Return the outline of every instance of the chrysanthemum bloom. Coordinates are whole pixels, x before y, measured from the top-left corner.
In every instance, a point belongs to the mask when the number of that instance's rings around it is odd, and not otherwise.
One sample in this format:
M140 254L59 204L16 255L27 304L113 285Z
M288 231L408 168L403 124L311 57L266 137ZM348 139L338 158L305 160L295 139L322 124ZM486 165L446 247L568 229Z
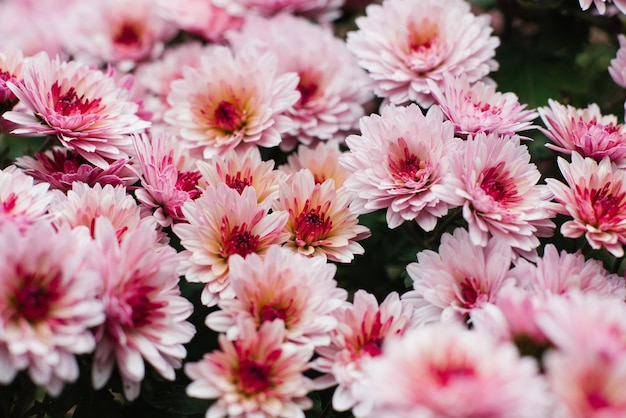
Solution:
M282 320L263 322L258 332L252 322L246 322L237 340L232 342L222 333L218 338L220 349L206 354L201 361L185 364L185 372L193 382L186 388L188 396L205 399L216 399L207 412L206 417L257 418L304 418L303 410L312 407L312 401L305 396L311 388L310 380L303 375L313 354L311 346L298 345L284 341L286 332Z
M623 88L626 88L626 36L623 34L618 34L619 49L616 54L616 57L611 60L608 70L614 82Z
M53 198L53 194L48 191L49 185L45 183L34 185L33 178L25 174L15 166L10 166L0 171L0 225L9 222L19 225L20 227L24 227L40 219L49 219L47 213L49 205Z
M380 305L374 295L370 294L363 290L357 290L352 304L346 304L334 311L334 315L339 323L331 335L333 341L327 346L315 349L319 356L314 362L313 368L327 374L323 377L316 379L316 386L328 386L339 384L333 395L332 403L334 410L343 411L355 407L357 400L353 392L354 384L365 376L360 366L367 359L379 356L382 352L383 342L389 337L401 335L412 326L414 309L410 303L401 301L396 291L388 294Z
M263 254L272 245L282 245L290 235L283 230L289 216L286 211L275 211L268 214L270 201L261 205L257 203L257 197L252 187L245 188L241 193L223 183L215 187L208 187L200 198L185 203L181 209L188 223L173 224L172 230L180 239L182 246L186 249L183 254L187 258L183 263L183 273L188 281L206 283L201 298L203 304L210 306L216 305L220 298L231 298L235 295L230 287L228 261L230 256L236 254L244 257L251 253Z
M112 64L122 71L131 70L140 61L157 57L162 51L165 43L177 34L176 28L156 13L155 5L153 0L134 0L130 2L123 0L109 0L105 2L97 0L83 0L71 9L66 17L66 24L61 35L66 49L79 61L98 66L105 64Z
M530 254L539 244L539 237L553 236L554 223L549 219L555 216L552 210L551 193L545 185L537 185L541 175L534 163L530 163L530 154L527 147L521 144L519 136L503 136L479 133L464 142L454 157L451 165L454 181L446 190L449 194L450 190L462 199L463 215L468 224L469 234L474 245L486 246L490 235L508 242L517 251Z
M194 326L185 320L193 313L193 305L181 295L179 287L178 260L176 251L171 246L156 246L157 235L153 229L144 226L127 232L119 242L115 228L106 217L95 220L95 241L100 253L99 271L104 281L102 297L105 306L106 320L95 332L97 343L93 361L92 382L96 389L102 388L108 380L115 365L120 373L126 398L132 400L138 396L145 371L144 359L161 375L168 380L175 380L175 368L179 368L187 354L183 344L188 343L196 332Z
M214 4L224 7L232 13L238 15L242 15L259 14L267 17L282 13L294 14L316 20L322 23L328 23L339 17L341 13L340 9L345 0L213 0Z
M275 55L270 52L260 52L251 45L235 54L227 47L219 46L210 49L201 59L200 68L183 68L184 78L172 82L168 102L171 107L164 115L164 120L177 129L188 147L198 151L206 159L242 145L272 147L281 143L281 134L293 128L294 124L285 112L293 106L301 95L296 89L298 78L295 73L279 73Z
M569 154L575 151L584 157L590 157L598 161L607 156L621 168L626 168L626 125L619 123L616 115L602 115L597 104L591 104L586 108L578 109L568 105L563 105L553 100L548 100L549 107L539 107L538 112L547 129L539 128L553 143L545 146L560 153Z
M109 184L113 186L123 185L128 188L137 182L138 178L134 170L130 168L131 162L127 159L120 159L113 162L105 169L95 166L82 157L76 151L57 146L46 151L35 153L34 158L27 155L16 158L15 164L23 169L25 173L34 178L35 183L49 183L51 189L66 191L71 190L73 182L82 182L92 187L97 184L104 185Z
M358 57L360 65L368 71L375 84L375 93L394 104L402 104L408 101L414 101L425 107L433 103L427 80L432 80L440 86L444 74L458 76L465 74L469 82L475 82L499 67L493 58L500 39L491 35L492 30L488 15L476 16L471 13L469 2L462 0L425 0L417 2L410 0L389 0L380 5L371 5L366 8L366 16L355 19L359 30L347 34L347 47Z
M491 238L485 247L478 246L473 243L469 234L464 228L456 228L452 234L446 233L442 236L438 252L427 250L417 253L417 262L411 263L406 268L408 274L413 281L413 290L403 295L403 300L410 300L417 308L416 315L425 322L429 322L441 320L448 321L452 320L465 321L471 312L486 303L496 301L499 291L506 285L515 282L507 276L513 257L513 253L507 241L497 237Z
M355 58L346 47L345 42L334 36L331 29L288 14L281 14L270 19L251 15L245 22L241 31L232 33L229 37L236 50L247 44L252 39L260 44L263 49L274 52L278 59L279 72L294 72L299 74L299 83L297 87L301 94L300 100L289 110L289 115L297 125L283 136L282 149L293 149L298 142L310 144L331 139L343 140L347 133L355 132L359 119L364 113L363 105L373 99L373 95L371 81L364 70L359 67Z
M559 205L558 211L574 218L563 223L560 230L562 235L569 238L577 238L584 235L592 248L597 249L604 247L616 257L622 257L624 253L622 246L626 241L626 174L623 169L613 167L608 156L598 163L594 159L582 157L574 151L571 164L559 156L558 165L567 185L555 179L546 179L546 183L554 195L554 199Z
M300 344L311 344L317 346L330 344L330 332L337 327L337 320L332 314L347 298L347 293L343 288L338 288L334 276L337 267L318 257L310 258L296 254L280 246L272 246L262 257L253 253L244 258L235 253L229 259L229 280L236 298L219 300L218 306L221 310L209 314L206 321L208 327L218 332L224 332L233 340L241 333L241 324L245 321L251 321L259 328L264 323L277 318L283 320L286 330L285 339Z
M149 122L143 121L136 115L139 105L127 99L129 92L116 84L115 80L104 73L74 61L64 62L58 58L51 60L44 52L24 61L22 69L23 82L15 84L8 81L7 85L29 112L8 111L2 116L20 127L10 132L14 135L55 135L65 147L74 150L88 161L101 168L107 168L112 161L128 157L128 153L133 151L129 134L141 132L149 126Z
M407 220L415 220L421 228L427 231L433 230L439 218L447 214L449 208L458 198L449 193L453 200L443 200L442 193L448 182L450 156L460 145L460 140L454 138L454 126L449 122L443 120L443 114L438 106L432 106L424 116L417 105L413 104L407 107L385 106L380 116L375 114L361 119L360 123L361 135L352 135L345 139L350 151L339 157L340 164L352 174L343 185L356 194L351 205L351 210L359 214L367 213L386 208L387 225L394 229Z
M217 187L219 183L224 183L229 187L236 190L241 194L246 187L250 186L254 188L259 203L272 201L278 197L279 183L283 181L286 176L283 172L274 170L274 160L263 161L260 151L256 146L241 151L231 150L225 153L222 157L216 156L207 161L198 160L197 166L201 174L200 185L203 189L207 187Z
M502 135L511 135L525 130L534 129L533 121L538 115L537 111L526 109L527 105L519 103L517 95L511 92L502 93L496 91L496 84L480 81L470 84L465 73L457 77L444 75L441 89L433 80L427 80L435 101L439 104L447 118L454 123L456 133L464 136L481 132Z
M336 189L332 179L328 179L321 184L316 184L312 173L306 168L289 177L287 181L280 184L279 199L274 202L273 209L288 212L289 218L284 230L290 234L286 246L294 251L307 256L317 256L337 262L348 263L352 261L355 254L363 254L365 249L357 242L371 235L368 228L358 224L358 216L350 211L348 207L353 197L352 193L344 188Z
M305 168L311 171L317 184L321 184L328 179L333 179L337 188L341 187L345 181L350 175L349 171L340 165L339 160L339 156L343 154L339 146L339 142L335 140L328 140L330 141L320 142L316 145L312 147L304 145L299 146L296 153L293 153L287 156L287 163L277 168L282 171L288 174L292 174L300 170Z
M5 84L9 81L17 85L21 77L21 71L22 63L24 58L21 50L15 49L9 49L8 51L0 50L0 115L6 111L11 109L19 101L13 93Z
M619 11L626 14L626 1L624 0L579 0L579 3L582 10L588 10L591 6L593 4L597 10L599 14L605 14L607 10L607 4L614 4Z
M502 418L531 418L548 416L549 399L545 382L539 374L536 361L528 357L520 358L516 348L511 344L497 342L488 335L444 324L434 324L427 327L407 331L402 338L389 339L383 347L382 355L364 364L363 368L366 376L358 385L356 389L359 399L373 401L374 409L369 413L356 415L380 418L403 417L479 417Z
M185 221L181 208L185 202L196 199L202 194L202 190L198 187L198 182L201 176L195 165L195 159L190 158L180 147L176 137L166 133L153 131L150 136L146 135L136 136L134 142L135 147L142 172L141 187L135 190L135 195L140 203L151 210L157 222L162 226L169 226L174 222Z
M74 355L89 353L95 349L95 340L89 328L99 325L104 319L102 302L98 298L102 288L101 281L96 271L89 268L90 237L87 229L70 230L64 227L57 231L47 222L37 222L21 232L17 225L8 222L0 225L0 319L0 362L2 370L0 374L0 383L9 384L19 370L27 370L30 378L35 384L45 387L48 392L55 396L60 393L65 382L73 382L79 377L79 368Z

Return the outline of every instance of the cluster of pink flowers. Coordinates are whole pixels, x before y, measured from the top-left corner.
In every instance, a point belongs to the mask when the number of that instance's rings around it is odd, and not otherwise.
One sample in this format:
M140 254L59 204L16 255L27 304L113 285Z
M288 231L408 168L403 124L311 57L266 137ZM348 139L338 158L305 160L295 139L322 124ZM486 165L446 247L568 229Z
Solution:
M26 0L0 2L0 39L12 39L0 45L0 137L29 143L45 137L41 151L18 157L0 171L0 386L13 384L21 372L53 397L80 376L78 355L87 358L92 388L100 390L119 377L126 400L138 399L149 369L172 382L183 372L189 380L187 396L212 400L205 415L214 418L302 418L313 405L310 393L335 387L330 406L358 417L606 417L626 414L620 383L626 382L626 280L581 251L567 252L543 241L556 233L557 216L561 235L621 259L626 241L626 126L594 104L581 109L549 99L547 106L530 109L512 92L500 92L488 75L499 67L494 55L499 42L486 15L475 14L466 0L387 0L367 7L343 40L329 24L341 14L342 0L69 1L49 19L59 35L45 40L39 32L10 37L4 18L38 10ZM337 272L365 253L364 240L373 233L358 216L380 211L389 230L412 224L421 235L435 238L404 268L412 289L377 295L358 287L351 292L341 287ZM543 178L526 144L532 130L545 135L558 160L561 178ZM187 350L202 324L215 334L218 348L187 362ZM618 86L626 87L626 37L619 37L621 47L608 70ZM207 309L203 324L191 323L194 308ZM190 300L182 290L198 285L197 300ZM600 14L609 2L594 0ZM580 0L581 10L590 9L592 2Z

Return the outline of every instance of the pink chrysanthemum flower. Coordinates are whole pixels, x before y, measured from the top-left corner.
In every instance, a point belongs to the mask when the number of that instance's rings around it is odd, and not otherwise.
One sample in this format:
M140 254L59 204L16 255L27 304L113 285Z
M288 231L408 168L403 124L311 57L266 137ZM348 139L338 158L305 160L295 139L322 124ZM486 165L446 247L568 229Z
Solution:
M97 345L94 356L92 379L95 388L99 389L107 382L115 365L121 374L125 397L131 401L138 396L145 371L144 359L161 375L170 381L175 379L175 368L181 367L182 361L186 356L185 344L189 342L195 333L194 325L186 321L193 311L193 305L181 295L178 285L179 277L177 270L179 260L173 247L156 245L157 234L151 228L141 227L126 233L119 242L115 228L108 219L100 217L95 221L95 240L100 256L99 270L104 282L102 297L105 307L106 319L103 325L95 330Z
M331 29L288 14L281 14L270 19L263 18L259 16L250 16L246 21L241 31L232 33L229 37L236 50L246 45L253 39L261 44L263 49L274 52L278 59L279 72L296 72L299 76L298 89L302 96L289 111L290 116L297 125L283 136L282 149L292 149L298 141L307 145L331 139L343 140L348 132L353 132L358 126L359 119L364 113L363 105L373 98L371 82L365 71L359 67L354 56L350 53L343 41L335 37Z
M391 339L383 346L382 355L362 365L366 375L357 388L358 398L374 403L374 409L369 413L356 415L380 418L403 417L479 417L502 418L532 418L549 416L549 400L545 382L539 374L536 361L528 357L520 358L517 350L511 343L500 343L482 333L442 324L438 324L409 331L401 338Z
M341 187L345 181L350 176L350 172L339 164L339 156L344 153L340 150L339 142L334 140L330 140L325 142L320 142L312 148L305 145L300 145L296 152L287 156L287 163L278 167L278 169L288 174L292 174L305 168L311 171L317 184L321 184L328 179L333 179L337 188Z
M465 321L473 310L482 308L483 304L496 301L499 292L505 285L516 283L507 276L513 259L513 253L507 241L500 238L491 238L485 247L478 246L473 243L469 234L464 228L456 228L452 234L446 233L442 236L438 252L423 250L417 254L417 262L411 263L406 268L408 275L413 281L414 290L404 294L402 299L411 301L415 305L417 315L423 322L444 321Z
M550 219L554 215L550 201L552 195L546 186L537 184L541 175L534 163L530 163L530 154L527 147L521 144L518 135L501 137L500 135L479 133L467 140L454 156L451 168L455 180L446 191L453 191L460 198L463 209L463 217L467 222L471 239L474 245L486 246L490 235L508 242L517 251L530 254L539 244L539 237L552 236L554 224Z
M198 160L197 165L201 174L200 185L203 189L207 187L217 187L219 183L224 183L229 187L236 190L241 194L246 187L250 186L254 188L259 203L270 202L278 197L280 182L284 181L286 175L282 172L274 170L274 160L263 161L258 147L252 147L239 152L230 150L221 157L217 156L207 161Z
M363 254L365 249L357 242L371 235L368 228L359 224L357 215L349 211L348 207L353 196L351 192L343 188L336 189L333 180L329 179L320 184L316 184L312 173L306 168L289 177L287 181L280 184L280 192L278 201L274 202L273 209L288 212L289 216L285 229L289 234L289 238L285 246L303 255L310 256L317 256L337 262L348 263L352 261L355 254Z
M185 221L181 208L185 202L196 199L202 194L202 190L197 186L201 176L196 167L195 160L190 158L180 147L176 137L162 132L154 132L150 135L136 136L134 143L142 173L141 183L142 187L134 191L139 202L152 211L157 222L162 226L169 226L174 222Z
M120 159L113 162L105 169L95 166L82 157L75 151L60 147L55 147L44 152L35 153L34 157L24 156L16 158L16 164L23 169L25 173L34 178L36 183L49 183L51 189L57 189L65 192L71 190L73 182L82 182L92 187L97 184L117 186L122 185L128 188L137 182L138 178L134 170L130 168L130 159Z
M184 204L182 210L187 222L173 225L172 230L180 239L182 246L187 250L182 254L188 258L184 262L183 271L188 281L206 283L201 298L204 305L213 306L222 298L232 298L234 294L228 276L228 260L231 255L237 254L243 257L251 253L263 254L272 245L282 245L290 236L283 230L289 216L286 211L275 211L268 214L270 201L261 205L257 203L257 197L252 187L245 188L241 193L223 183L215 187L210 187L205 190L202 197Z
M45 387L48 392L56 397L61 391L65 382L74 382L79 377L79 367L74 355L93 352L95 341L90 329L100 324L104 319L102 302L99 298L102 285L97 272L89 268L89 251L91 243L87 230L63 228L57 231L48 222L37 222L21 232L15 224L5 223L0 226L0 360L1 370L0 383L7 384L11 382L18 371L27 369L30 379L37 385Z
M623 34L618 34L619 48L616 54L616 57L611 60L608 70L614 82L623 88L626 88L626 36Z
M591 6L593 4L599 14L605 14L607 10L607 4L610 5L612 4L616 6L619 11L626 14L626 0L579 0L579 3L582 10L588 10Z
M213 0L214 4L224 7L232 13L238 15L244 15L259 14L268 17L282 13L294 14L316 20L322 23L328 23L339 17L341 13L340 9L345 0Z
M382 352L383 343L389 337L402 335L413 323L413 308L410 303L401 301L397 293L393 292L386 296L383 302L379 305L374 295L370 294L363 290L356 290L353 304L347 304L337 309L333 314L339 323L331 335L332 341L327 347L319 347L315 350L320 356L314 362L313 368L327 375L317 379L316 385L323 386L338 385L334 392L332 401L333 409L343 411L353 408L358 409L357 400L353 392L355 383L361 380L364 376L361 366L368 359L379 356Z
M94 165L106 169L112 161L128 157L128 153L133 151L129 134L141 132L149 126L149 122L143 121L136 115L139 105L127 99L129 92L116 84L115 80L106 74L74 61L64 62L58 58L51 60L44 52L24 61L22 69L23 82L16 84L6 83L29 112L9 111L2 116L20 127L10 132L15 135L54 135L66 147L76 152Z
M33 178L25 174L15 166L10 166L0 171L0 225L9 222L19 225L20 227L24 227L40 219L49 219L47 212L54 195L48 191L49 185L44 183L34 185Z
M236 254L229 258L229 279L236 298L219 300L218 306L221 310L209 314L205 323L208 327L218 332L225 332L230 339L236 339L241 332L241 324L245 321L253 321L259 329L263 323L279 318L284 322L286 330L285 339L300 344L311 344L317 346L330 344L330 332L337 327L337 320L332 314L347 298L347 291L338 287L334 277L336 266L326 262L319 257L309 258L294 253L280 246L272 246L263 257L253 253L244 258Z
M415 101L422 106L428 106L433 103L427 80L432 80L440 86L444 74L459 76L464 73L470 82L477 81L499 67L493 58L500 39L491 36L492 29L487 15L476 16L471 13L469 2L462 0L389 0L380 5L371 5L366 8L366 16L355 19L359 30L348 33L347 42L348 48L358 57L360 65L368 71L375 84L375 93L394 104L402 104L410 100Z
M577 238L584 235L592 248L597 249L604 247L616 257L622 257L624 253L622 245L626 243L626 174L623 169L613 167L608 156L598 163L594 159L582 157L574 151L571 164L559 156L558 165L567 185L555 179L547 179L546 183L554 195L554 199L559 205L558 211L574 218L567 221L561 225L561 235L570 238Z
M21 78L21 73L22 63L24 58L20 49L11 49L4 51L0 50L0 115L6 111L12 109L14 105L19 101L14 94L8 87L6 83L10 81L12 84L17 84Z
M375 114L360 119L361 135L351 135L345 141L351 151L339 157L340 164L352 173L343 186L356 193L350 209L359 214L366 213L385 208L388 227L395 228L408 220L415 220L421 228L427 231L434 229L438 219L446 214L450 206L447 200L442 199L442 192L447 184L450 154L459 146L460 140L454 138L454 126L449 122L443 120L443 114L438 106L432 106L424 116L417 105L413 104L407 107L385 106L380 116Z
M180 135L188 147L198 151L206 159L242 145L272 147L281 143L281 134L293 128L293 121L284 113L297 102L300 94L296 89L298 78L295 73L279 73L276 56L269 52L262 53L251 45L235 54L228 48L223 46L214 46L201 59L200 68L183 68L184 78L172 82L168 102L171 107L164 115L165 121L180 131Z
M470 84L465 73L457 77L444 75L441 89L433 80L427 80L435 101L440 105L444 114L455 126L456 133L464 136L481 132L502 135L512 135L518 132L535 128L532 122L539 115L536 111L526 109L527 105L519 103L517 95L511 92L503 93L497 92L495 84L481 81Z
M281 319L263 323L258 331L253 322L245 322L237 341L231 341L223 334L218 337L220 349L206 354L201 361L185 364L185 371L192 381L187 388L187 394L191 397L216 400L206 413L207 417L221 418L225 417L240 418L271 418L275 417L294 418L305 418L302 410L312 407L312 401L305 396L311 388L310 380L303 375L312 354L312 347L285 342L286 331Z
M584 157L589 157L599 161L606 156L621 168L626 168L626 125L619 123L615 115L602 115L597 104L591 104L586 108L578 109L568 105L563 105L553 100L548 100L549 107L539 107L538 112L547 129L539 128L553 143L545 146L551 149L564 154L578 153Z

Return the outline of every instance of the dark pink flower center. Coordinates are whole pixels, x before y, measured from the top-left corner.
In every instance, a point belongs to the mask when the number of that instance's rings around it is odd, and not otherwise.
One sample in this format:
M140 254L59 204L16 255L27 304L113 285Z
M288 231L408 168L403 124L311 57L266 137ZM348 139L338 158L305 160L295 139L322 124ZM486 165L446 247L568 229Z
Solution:
M228 132L233 132L241 128L243 124L243 120L241 112L231 103L225 100L219 101L219 103L214 112L214 118L216 127Z
M7 71L4 71L0 70L0 81L5 82L15 77L12 74ZM1 83L0 83L1 86L3 84Z
M20 288L15 296L15 308L20 316L31 322L35 322L38 320L45 318L49 310L48 294L45 288L31 284L26 284L21 288Z
M222 229L223 243L222 249L220 253L222 257L227 258L234 254L238 254L243 257L249 254L257 251L259 244L259 235L254 235L249 231L246 230L246 225L244 224L240 227L236 225L226 238L225 223Z
M503 203L511 203L520 199L517 195L517 190L515 180L509 176L507 172L503 170L504 163L501 163L496 166L488 169L483 173L483 178L480 184L481 189L496 202Z
M245 359L240 362L239 367L239 389L246 393L255 393L263 391L270 387L271 383L269 378L270 374L270 367L262 363Z
M231 188L236 190L240 195L246 187L251 185L253 180L251 176L247 177L241 178L242 175L240 171L234 177L229 174L225 175L225 183Z
M605 408L611 405L610 401L601 393L597 391L593 391L587 394L587 401L589 405L593 410L597 410Z
M401 156L389 156L389 169L393 178L403 183L411 183L413 187L423 187L427 185L430 180L432 170L430 162L425 160L420 160L418 156L409 150L404 139L400 138L397 143L400 147Z
M310 99L314 96L318 89L318 84L314 83L306 83L301 81L299 85L298 83L297 89L301 94L300 105L304 105L309 102Z
M275 319L279 319L284 320L287 318L287 314L286 309L280 307L269 305L264 305L261 309L260 316L261 322L272 321Z
M381 337L380 339L373 339L369 341L362 347L362 351L363 351L369 355L370 357L374 357L378 356L383 353L382 352L382 346L384 341Z
M462 379L472 377L475 373L474 369L468 366L452 366L440 369L435 366L431 370L433 376L439 385L446 386L456 379Z
M381 322L381 312L377 311L372 321L364 319L361 325L360 334L352 342L350 349L352 358L356 360L364 354L366 354L371 357L379 356L382 352L382 347L389 328ZM391 320L390 318L386 323L388 325ZM369 324L369 328L365 326Z
M123 24L120 30L117 34L114 39L114 43L123 45L128 46L139 44L140 38L140 33L133 24L127 22Z
M176 189L187 192L189 195L190 199L194 200L200 196L202 192L198 187L198 182L201 177L201 173L199 171L181 172L179 171L177 176Z
M619 185L616 183L608 182L600 189L588 189L580 190L577 185L576 188L583 201L587 201L592 206L579 205L582 217L595 226L599 226L601 223L606 222L614 223L624 219L624 207L626 200L626 194L619 192Z
M461 304L464 308L469 309L475 308L479 305L480 299L483 294L481 290L477 279L473 278L466 278L460 285L460 300Z
M309 208L311 202L307 199L303 211L294 218L294 234L298 245L310 245L327 237L332 229L332 223L331 219L327 217L320 204L315 208Z
M153 319L161 315L160 311L163 307L167 306L167 302L163 301L154 301L151 294L157 289L153 286L149 286L141 285L127 290L122 296L123 303L127 308L130 314L125 318L120 318L120 322L127 327L138 328L151 323Z
M51 93L55 111L65 116L72 116L86 114L94 112L100 104L101 99L89 100L83 96L79 97L73 87L61 94L61 88L56 81L51 88Z

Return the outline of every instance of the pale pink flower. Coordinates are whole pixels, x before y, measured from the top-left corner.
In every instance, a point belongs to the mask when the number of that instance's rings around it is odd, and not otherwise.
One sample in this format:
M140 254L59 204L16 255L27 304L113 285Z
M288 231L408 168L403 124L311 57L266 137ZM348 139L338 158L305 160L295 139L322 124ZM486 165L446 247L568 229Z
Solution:
M435 100L439 104L447 118L455 125L456 134L466 135L481 132L502 135L511 135L525 130L534 129L533 121L538 115L537 111L526 109L527 105L519 103L517 95L511 92L503 93L496 91L496 84L480 81L470 84L465 73L457 77L444 75L441 89L433 80L428 80L428 85Z
M286 175L282 172L274 170L274 160L263 161L260 150L255 146L241 151L231 150L225 153L222 157L216 156L207 161L198 160L197 165L198 169L202 175L200 179L200 186L204 189L208 187L217 187L219 183L224 183L229 187L236 190L241 194L246 187L253 187L259 203L275 200L278 196L280 182L284 181Z
M563 105L553 100L548 100L549 107L541 107L537 109L541 118L547 129L539 128L553 143L545 146L560 153L569 154L576 152L585 157L589 157L599 161L606 156L621 168L626 168L626 125L619 123L616 115L602 115L599 106L594 103L585 108L578 109L570 105Z
M22 63L24 58L20 49L8 49L6 50L0 50L0 115L7 110L11 110L18 101L17 97L13 93L6 84L9 81L16 85L21 78L21 73Z
M311 346L305 346L284 342L286 331L281 320L263 323L258 331L252 322L246 322L237 340L232 342L223 334L218 337L220 349L206 354L201 361L185 364L185 372L193 382L186 388L188 396L205 399L216 399L207 412L206 417L219 418L225 417L238 418L271 418L275 417L294 418L305 418L302 410L312 407L312 401L305 396L311 388L311 382L303 374L313 353Z
M170 0L155 0L158 15L178 28L185 31L198 36L210 42L214 42L219 43L224 41L227 33L234 30L239 30L243 22L243 18L229 13L224 7L220 7L207 0L177 0L175 3Z
M599 14L605 14L607 11L607 3L610 7L611 4L615 5L620 12L626 14L626 1L624 0L579 0L579 3L582 10L588 10L591 6L593 4Z
M368 71L375 84L375 93L394 104L402 104L408 101L415 101L422 106L428 106L434 102L427 83L429 79L441 86L444 74L455 76L466 75L469 82L477 81L499 67L493 58L500 39L491 35L492 29L487 15L476 16L470 12L470 3L463 0L389 0L380 5L373 4L367 7L366 16L355 19L359 30L347 33L347 47L358 57L360 65Z
M541 176L535 164L531 163L528 148L521 143L519 136L503 136L479 133L467 140L454 156L451 167L455 182L446 190L453 191L460 200L463 207L463 217L467 221L470 236L474 245L486 246L490 235L508 242L517 251L530 254L539 244L539 237L553 236L554 223L549 219L555 216L550 201L552 195L546 186L537 184Z
M350 151L339 157L340 164L352 174L343 185L356 194L350 209L359 214L367 213L385 208L387 223L390 228L395 228L408 220L415 220L421 228L427 231L433 230L439 218L447 214L451 202L459 199L453 198L450 202L441 198L448 182L449 160L454 150L460 146L460 140L454 138L454 126L449 122L443 120L443 114L438 106L432 106L425 116L417 105L413 104L407 107L384 106L380 116L375 114L362 118L360 122L361 135L352 135L345 139Z
M289 233L289 239L285 245L297 253L308 256L317 256L337 262L348 263L352 261L355 254L363 254L365 249L357 242L371 235L368 228L359 224L357 215L349 211L348 207L352 198L353 194L344 188L336 189L333 179L328 179L321 184L316 184L312 173L306 168L289 177L287 181L280 184L279 199L274 202L273 209L287 212L289 217L284 230Z
M16 224L22 228L38 220L49 220L50 218L47 213L50 203L53 198L53 194L48 191L49 185L44 183L34 185L33 178L27 175L15 166L9 166L0 171L0 225L9 222Z
M8 81L7 85L29 111L25 112L10 111L3 114L3 118L20 126L11 132L14 135L55 135L65 147L74 150L88 161L104 169L108 167L111 161L127 158L132 150L130 134L141 132L149 126L149 122L143 121L136 115L139 105L127 99L129 92L116 84L115 80L106 74L74 61L64 62L58 58L51 60L44 52L24 61L22 69L23 82L15 84Z
M122 71L128 71L134 68L137 62L157 57L162 51L165 43L176 35L176 28L156 13L155 5L153 0L134 0L130 2L123 0L82 0L67 14L65 25L62 29L61 34L65 47L76 60L96 66L100 66L104 64L112 64Z
M562 235L569 238L577 238L584 235L592 248L597 249L604 247L612 254L617 257L622 257L624 253L622 246L626 241L626 174L623 169L613 167L608 156L603 158L599 163L590 158L584 158L574 151L571 164L559 156L558 165L567 185L555 179L547 179L546 183L554 195L554 199L559 205L558 211L574 218L563 223L560 230Z
M333 278L337 267L318 257L310 258L299 255L279 246L272 246L262 257L253 252L244 258L235 253L229 259L229 279L236 298L219 300L218 306L221 310L209 314L206 320L206 326L218 332L225 332L230 339L236 339L242 331L241 324L245 321L252 321L258 329L266 322L278 319L283 320L286 330L285 339L299 344L326 345L330 343L330 334L338 325L337 320L332 314L347 298L347 291L337 287L337 283Z
M402 338L389 339L383 346L382 355L362 365L366 376L355 389L359 398L373 403L374 409L370 412L355 410L356 415L380 418L403 417L430 418L449 417L531 418L548 416L549 399L545 382L539 374L536 361L528 357L520 357L514 344L497 342L488 335L454 326L438 324L407 331Z
M623 34L618 34L619 48L616 54L616 57L611 60L608 70L614 82L623 88L626 88L626 36Z
M339 17L341 13L340 9L345 0L213 0L214 4L224 7L232 13L239 15L259 14L267 17L282 13L286 13L298 15L319 21L323 23L328 23Z
M55 397L60 393L65 383L75 381L79 375L79 367L74 355L90 353L95 349L95 341L90 329L100 324L104 319L102 302L99 298L102 287L101 281L96 271L91 269L88 264L91 241L87 230L63 228L57 231L47 222L37 222L22 232L11 222L0 225L0 383L9 384L19 370L27 370L31 380Z
M35 153L34 157L26 155L16 158L15 164L22 168L24 172L35 179L35 183L49 183L50 188L65 191L71 190L73 182L82 182L92 187L96 184L109 184L113 186L123 185L128 188L137 182L138 178L135 172L131 167L131 161L127 159L120 159L110 163L107 168L100 168L90 163L75 151L60 146L56 146L51 149Z
M102 297L105 307L106 319L103 325L95 330L97 345L93 359L92 380L95 389L103 387L108 380L116 364L122 379L124 394L129 401L138 396L145 373L144 359L161 375L168 380L175 380L175 369L181 367L182 361L186 356L185 344L189 342L195 333L194 325L186 321L193 311L193 305L181 295L179 287L178 260L176 251L170 246L156 246L157 235L153 229L144 226L127 232L119 242L115 228L108 219L102 217L95 220L95 242L100 254L99 270L104 282Z
M304 19L284 13L269 19L258 16L249 16L240 32L233 32L229 38L236 50L248 44L252 38L264 49L274 52L278 59L279 72L295 72L300 76L297 88L302 95L288 113L296 125L283 136L282 149L291 149L299 142L306 144L332 139L343 140L347 134L357 129L359 119L364 113L363 105L373 99L371 82L365 71L358 66L356 59L347 48L344 41L334 36L330 27L321 26Z
M479 309L485 304L497 300L499 291L507 284L515 284L514 280L509 278L508 274L514 255L507 241L496 237L489 239L485 247L477 246L472 242L470 234L464 228L456 228L452 234L444 233L438 251L424 250L417 254L417 262L411 263L406 268L408 275L413 281L413 291L403 294L403 300L411 301L416 306L416 314L423 322L442 321L465 321L474 309Z
M305 168L311 171L317 184L321 184L328 179L333 179L337 188L341 187L345 181L350 176L350 172L339 164L339 156L343 154L340 148L339 142L334 140L323 141L312 147L303 144L298 147L297 152L291 154L287 156L287 163L278 167L282 171L288 174L292 174L300 170Z
M141 180L142 187L135 190L135 195L140 203L151 210L157 222L162 226L169 226L174 222L186 221L180 209L185 202L196 199L202 194L202 190L197 186L201 175L197 169L195 159L190 158L181 148L177 138L169 133L152 131L151 135L139 135L135 137L134 143L142 173Z
M228 261L230 256L236 254L244 257L251 253L261 254L266 252L271 245L282 245L290 235L283 231L289 215L286 211L274 211L268 214L270 201L258 204L254 189L248 186L240 193L222 182L215 187L208 187L201 197L193 201L186 202L182 207L182 212L188 223L180 223L173 225L172 230L180 239L182 245L186 250L182 253L186 258L183 265L183 273L188 281L206 283L201 297L203 304L210 306L216 305L219 299L235 297L230 285Z
M401 301L397 293L393 292L387 295L380 305L374 296L361 289L356 291L353 303L345 305L335 310L334 315L338 323L331 335L332 340L329 346L319 347L315 350L320 356L314 361L313 368L327 375L316 379L316 386L326 386L338 384L334 392L332 400L333 410L343 411L356 407L358 401L353 392L355 383L365 376L362 370L362 364L367 359L379 356L382 352L383 343L387 338L401 335L413 325L414 309L410 303Z
M279 73L276 56L270 52L261 52L252 46L242 49L235 54L228 48L223 46L215 46L201 57L201 64L199 68L187 67L183 69L183 78L172 82L168 102L171 107L164 115L164 120L178 130L186 146L197 151L207 159L242 145L272 147L281 144L281 134L294 127L292 120L284 113L296 103L301 94L296 89L298 78L295 73Z

